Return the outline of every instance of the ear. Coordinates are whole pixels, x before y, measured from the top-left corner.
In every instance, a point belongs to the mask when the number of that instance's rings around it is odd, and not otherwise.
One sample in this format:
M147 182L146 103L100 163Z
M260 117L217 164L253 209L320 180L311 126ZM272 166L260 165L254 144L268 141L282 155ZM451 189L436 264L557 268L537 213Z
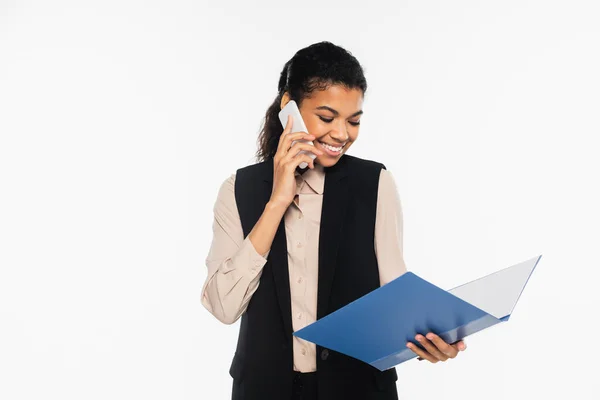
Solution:
M280 105L280 109L283 109L288 102L290 101L290 97L288 92L285 92L282 97Z

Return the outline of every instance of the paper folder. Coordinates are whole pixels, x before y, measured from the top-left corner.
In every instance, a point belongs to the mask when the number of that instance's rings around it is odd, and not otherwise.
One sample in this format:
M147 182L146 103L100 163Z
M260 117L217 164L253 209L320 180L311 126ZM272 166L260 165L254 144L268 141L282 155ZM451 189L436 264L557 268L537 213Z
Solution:
M442 289L411 272L406 272L401 276L298 331L293 334L298 337L363 361L382 371L418 356L405 346L408 341L415 342L415 334L435 333L448 343L453 343L477 332L509 319L524 288L541 257L540 255L515 265L503 269L447 291Z

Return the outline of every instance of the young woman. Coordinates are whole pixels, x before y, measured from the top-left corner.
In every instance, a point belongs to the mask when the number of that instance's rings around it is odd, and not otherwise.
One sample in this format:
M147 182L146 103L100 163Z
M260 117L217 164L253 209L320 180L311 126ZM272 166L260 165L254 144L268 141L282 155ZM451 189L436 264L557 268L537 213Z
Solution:
M241 168L222 183L214 208L213 239L207 260L208 275L202 291L202 304L220 321L230 325L242 317L237 347L229 372L233 378L232 398L236 400L331 399L397 399L397 374L394 368L382 372L366 363L295 337L291 334L406 272L402 251L402 210L394 179L381 163L348 155L348 150L358 137L363 100L367 87L362 67L349 52L329 42L320 42L300 50L285 65L279 80L279 93L267 112L264 125L259 137L258 163ZM434 363L456 357L459 350L464 350L464 342L448 344L435 334L415 337L424 350L411 343L406 344L421 358ZM291 100L296 100L308 131L291 134L291 117L283 129L277 114ZM300 142L291 147L292 140L313 140L314 146ZM314 161L306 154L298 154L302 150L316 154ZM309 164L304 170L298 167L303 161Z

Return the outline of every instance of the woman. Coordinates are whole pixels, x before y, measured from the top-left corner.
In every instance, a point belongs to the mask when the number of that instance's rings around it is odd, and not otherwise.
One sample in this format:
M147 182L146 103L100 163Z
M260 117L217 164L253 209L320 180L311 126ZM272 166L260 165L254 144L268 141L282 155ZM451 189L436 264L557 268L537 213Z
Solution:
M202 291L202 304L220 321L229 325L241 318L239 337L230 372L233 379L232 399L397 399L395 368L382 372L364 362L295 337L291 334L406 272L402 254L402 211L394 180L383 164L345 154L358 137L362 103L367 87L362 67L349 52L329 42L320 42L300 50L285 65L279 80L279 93L267 112L264 125L259 138L258 163L239 169L222 184L214 208L213 241L207 259L208 275ZM430 340L420 335L416 337L423 349L411 343L407 344L419 357L433 363L455 357L465 343L449 344L429 332ZM296 100L308 131L291 134L291 117L283 128L277 114L291 100ZM301 142L291 146L292 140L313 140L314 146ZM298 154L302 150L316 154L314 160L306 154ZM309 164L304 170L298 167L303 161Z

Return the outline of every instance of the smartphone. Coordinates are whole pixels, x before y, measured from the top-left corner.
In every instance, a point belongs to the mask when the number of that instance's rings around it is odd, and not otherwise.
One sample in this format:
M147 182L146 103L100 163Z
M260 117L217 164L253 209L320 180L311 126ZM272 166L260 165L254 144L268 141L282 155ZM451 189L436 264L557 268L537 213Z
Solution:
M278 115L281 123L284 128L284 130L287 123L288 115L292 115L293 119L292 128L290 133L303 132L309 133L303 120L300 113L298 106L294 100L290 100L281 110ZM310 156L313 160L316 158L316 154L303 150L298 153L301 154L306 154ZM303 140L294 140L292 143L292 147L297 141L309 144L314 146L313 141ZM305 162L303 162L298 165L302 169L306 168L309 165Z

